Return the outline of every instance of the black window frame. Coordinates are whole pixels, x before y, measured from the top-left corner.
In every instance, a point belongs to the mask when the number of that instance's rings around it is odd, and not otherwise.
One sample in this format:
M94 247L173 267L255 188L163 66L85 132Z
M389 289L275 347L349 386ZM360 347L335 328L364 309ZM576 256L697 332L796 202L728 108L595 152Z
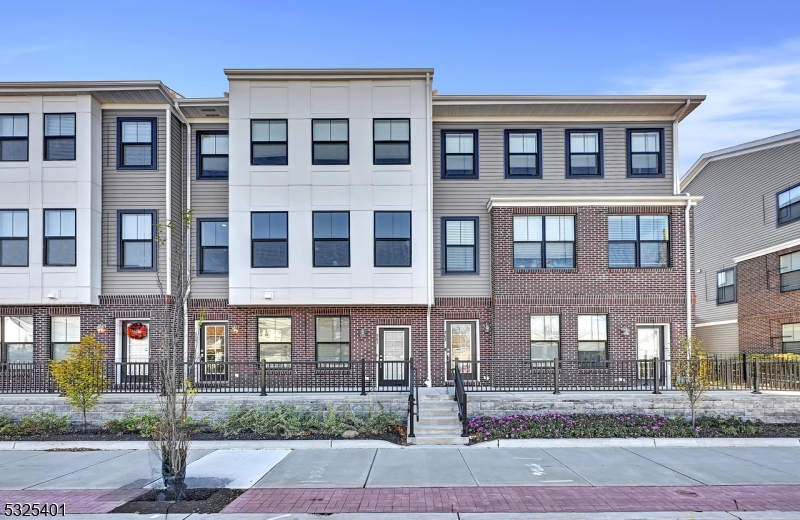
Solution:
M116 170L141 171L150 171L158 169L157 161L158 151L158 117L118 117L116 127ZM151 122L151 165L127 165L123 164L124 152L125 143L122 142L122 127L125 122ZM126 143L132 145L141 143L136 143Z
M288 165L288 119L271 119L250 119L250 165L267 166L284 166ZM283 141L255 141L253 138L253 123L262 123L264 122L284 122L286 129L286 139ZM285 160L282 162L255 162L254 147L259 144L283 144L286 149Z
M43 254L42 265L45 267L53 266L57 267L70 266L77 266L77 211L73 208L45 208L43 211L43 223L42 227L43 245ZM51 236L47 236L47 212L54 211L63 212L68 211L73 213L73 221L75 225L74 235L70 236L55 235ZM50 241L53 239L67 240L71 239L73 241L74 259L74 263L54 263L52 264L48 262Z
M349 118L316 118L311 120L312 165L350 165L350 152L349 141L350 137L349 124ZM327 121L330 123L334 121L344 121L347 125L347 140L345 141L322 140L318 141L314 139L314 124L322 121ZM316 157L316 143L339 144L346 144L347 156L345 161L335 160L318 160Z
M473 130L442 129L440 135L440 145L441 151L440 164L440 179L479 179L479 130ZM469 155L471 154L451 153L447 153L446 144L446 136L449 134L472 134L473 138L473 169L473 173L469 175L455 174L447 174L447 155Z
M350 267L352 262L351 239L351 224L350 211L312 211L312 257L313 255L312 266L315 268L335 268ZM315 218L317 214L346 214L348 221L348 235L346 240L348 248L348 260L346 265L317 265L316 243L317 241L330 242L340 242L345 241L345 239L339 238L316 238L315 231Z
M795 251L784 255L780 255L778 260L779 262L780 288L780 293L800 290L800 267L784 272L780 270L780 259L784 257L796 255L800 256L800 251ZM791 278L790 282L785 282L784 277ZM788 277L789 273L797 273Z
M480 275L480 246L479 242L480 226L480 219L476 216L447 216L441 218L440 230L441 240L441 274L446 276L471 275ZM447 271L447 250L446 223L450 221L469 221L473 222L475 240L473 246L473 257L474 271ZM461 245L454 245L454 247L466 247Z
M286 345L286 342L261 342L259 334L262 319L289 319L290 334L293 338L294 334L293 327L294 323L291 315L265 315L263 316L258 316L256 320L257 354L258 363L262 363L263 359L261 349L261 345ZM291 370L293 358L293 339L288 342L289 348L289 362L265 362L265 370Z
M411 147L410 143L411 139L411 129L410 118L373 118L373 165L411 165ZM379 121L387 121L391 122L396 121L403 121L408 123L408 140L377 140L375 137L375 123ZM406 143L408 152L408 159L404 162L389 160L378 160L377 155L377 146L380 144L398 144L401 143Z
M626 130L627 166L627 178L664 178L666 175L666 155L664 151L665 145L665 134L663 128L632 128ZM634 173L632 159L634 154L639 154L644 155L654 153L652 152L632 152L632 135L636 133L651 133L655 132L659 134L659 151L657 153L659 157L658 162L659 173Z
M790 342L783 341L786 337L783 332L783 327L790 325L800 328L800 323L781 323L782 330L781 339L781 349L782 353L800 353L800 340L796 341L788 341ZM792 344L792 350L787 351L787 344Z
M670 214L658 213L660 214L609 214L607 218L616 217L625 217L636 216L636 240L612 240L608 239L608 268L613 270L620 269L667 269L672 267L671 260L671 242L672 227ZM661 240L641 240L640 221L640 216L661 216L667 218L667 227L669 239L665 241ZM640 248L642 243L663 243L666 242L666 265L660 266L641 266L641 252ZM635 248L635 266L611 266L610 246L612 243L629 244L634 244ZM606 229L608 232L608 218Z
M81 315L71 314L50 315L50 354L49 359L54 360L54 345L67 345L69 347L80 344L81 333L80 335L81 319ZM53 337L53 320L63 318L78 318L78 342L69 342L68 331L64 341L55 341ZM69 324L67 323L65 327Z
M229 179L230 163L228 167L228 173L225 174L203 175L203 160L205 157L218 158L222 157L229 158L229 154L202 154L202 137L212 135L216 136L223 135L229 136L229 130L198 130L196 133L195 148L196 152L195 156L196 168L196 180L225 180ZM229 147L230 145L230 138L229 140Z
M737 303L737 270L735 265L734 267L724 268L717 271L717 293L716 304L721 305L733 303ZM733 276L733 284L728 285L719 286L719 275L727 272L732 270ZM727 287L732 287L731 291L733 294L732 298L728 299L724 298L725 290Z
M24 240L26 243L26 261L24 265L20 264L16 265L6 265L0 264L0 268L21 267L29 267L30 263L30 213L28 209L2 208L0 212L24 212L26 215L26 233L25 237L17 237L13 236L9 237L0 237L0 263L2 261L2 242L7 241L20 241Z
M288 243L289 239L288 226L288 211L251 211L250 216L251 256L251 268L265 269L274 268L287 268L289 265L289 250ZM253 216L257 214L280 214L285 215L286 227L286 238L272 238L266 239L262 238L254 239L254 233ZM257 242L286 243L286 261L285 265L255 265L255 243Z
M788 214L785 218L781 218L780 195L784 193L800 187L800 183L799 183L782 190L776 193L776 228L798 220L800 220L800 200L797 201L786 206L785 209L788 210Z
M543 179L542 164L542 131L537 129L506 129L504 132L504 176L508 179ZM511 173L510 158L513 155L535 155L528 153L511 153L509 143L509 137L514 134L535 134L537 146L536 159L536 174L515 174Z
M603 129L566 129L565 134L566 166L566 178L587 179L604 178L605 171L604 164L604 156L603 133ZM598 152L593 153L577 152L574 154L571 151L571 135L574 133L598 133ZM594 174L580 174L572 173L571 155L597 155L598 172Z
M76 146L77 124L77 120L76 113L47 113L43 114L43 161L72 161L76 160ZM66 115L71 115L74 120L74 133L70 136L65 136L61 135L57 136L47 136L47 116L64 116ZM48 158L48 142L52 140L72 141L72 159L52 159Z
M374 267L412 267L412 247L413 225L412 217L413 215L411 211L374 211L373 220L373 235L374 239L373 244ZM408 238L377 238L377 219L379 214L387 214L391 215L398 214L407 214L409 218ZM408 263L404 265L387 265L378 263L378 242L408 242Z
M315 315L315 325L314 336L316 369L328 370L333 369L349 369L352 358L352 324L349 315ZM348 319L348 336L347 341L332 342L319 342L319 319ZM347 361L319 361L319 347L320 343L331 345L339 345L339 347L346 344L348 347L348 352Z
M26 116L26 134L24 137L18 136L0 136L0 147L2 147L2 141L20 141L25 140L26 144L26 154L24 160L14 159L3 159L1 154L0 157L0 162L29 162L30 156L30 113L0 113L0 116Z
M227 250L229 255L230 250L230 245L224 246L202 246L202 224L207 222L216 223L224 222L225 223L229 223L229 219L222 217L216 217L212 218L197 218L196 221L197 236L196 253L196 258L197 276L229 276L230 263L228 263L228 271L220 272L214 271L208 272L204 271L203 253L204 249L214 249L219 250L223 249ZM228 255L228 261L230 258Z
M117 271L148 272L154 272L158 270L158 249L157 245L158 219L158 210L152 209L119 209L117 212L117 262ZM122 235L123 215L130 215L128 214L138 215L147 214L151 215L151 225L153 228L149 241L152 243L151 249L152 255L152 267L124 267L123 262L124 242L147 242L148 240L144 239L129 239L123 240Z
M581 313L576 315L576 340L577 346L576 357L579 368L607 368L608 366L610 352L609 343L609 338L610 322L608 313ZM605 340L580 340L580 332L579 325L581 316L605 316ZM583 360L580 359L580 350L579 348L581 343L605 343L603 351L604 359L599 361Z
M0 366L7 368L17 363L25 367L33 368L31 363L35 362L34 354L35 354L36 323L33 316L28 314L0 314ZM6 318L31 318L32 333L32 338L30 342L6 341L5 332L5 322ZM30 345L31 355L31 362L8 362L8 345L16 345Z
M567 270L574 271L577 267L576 240L576 215L543 215L516 214L512 216L512 263L515 271L546 270L550 271L559 270ZM542 241L518 241L514 239L514 221L519 217L541 217L542 233ZM546 222L547 217L571 217L573 228L573 241L547 241ZM516 262L515 245L518 243L540 243L541 261L541 267L517 267ZM557 244L572 244L572 265L569 267L547 267L547 254L546 252L548 243Z

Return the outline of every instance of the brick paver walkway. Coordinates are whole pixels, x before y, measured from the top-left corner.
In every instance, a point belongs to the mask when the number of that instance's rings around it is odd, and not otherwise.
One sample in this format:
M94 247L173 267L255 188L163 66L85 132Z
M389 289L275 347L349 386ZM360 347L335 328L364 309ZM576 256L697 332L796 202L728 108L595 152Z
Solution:
M417 512L487 512L606 512L677 511L800 511L800 486L700 486L696 487L526 487L416 488L296 489L250 489L224 509L223 513L342 513Z
M65 510L66 514L89 513L107 513L143 493L144 489L121 489L117 490L103 489L74 489L70 490L0 490L0 508L4 508L6 504L26 503L30 504L37 503L41 505L46 504L65 504ZM60 508L57 514L61 514Z

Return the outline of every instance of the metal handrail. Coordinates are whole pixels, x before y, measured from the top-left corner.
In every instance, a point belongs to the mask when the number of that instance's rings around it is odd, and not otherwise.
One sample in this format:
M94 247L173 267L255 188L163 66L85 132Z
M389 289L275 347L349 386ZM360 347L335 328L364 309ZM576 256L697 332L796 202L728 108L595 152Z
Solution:
M467 394L465 389L462 375L458 364L458 360L457 358L453 370L453 377L455 393L454 399L458 405L458 417L462 425L462 430L461 437L469 437L468 428Z
M409 367L409 377L408 400L408 437L412 438L415 437L414 429L415 415L417 423L419 420L419 404L418 389L415 385L415 374L416 370L413 364L413 359L411 357ZM415 404L416 406L416 414L415 413ZM415 395L415 390L416 392L416 398Z

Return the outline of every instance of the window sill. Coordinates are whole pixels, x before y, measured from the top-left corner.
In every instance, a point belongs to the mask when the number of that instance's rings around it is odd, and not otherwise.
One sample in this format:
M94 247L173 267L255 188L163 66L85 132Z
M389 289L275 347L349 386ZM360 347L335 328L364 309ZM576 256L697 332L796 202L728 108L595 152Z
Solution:
M659 272L668 273L674 272L677 270L673 267L627 267L621 268L609 267L609 272L620 273L631 273L642 272L661 273Z
M516 273L548 273L561 272L574 273L578 271L577 268L529 268L519 269L515 268L514 271Z
M667 177L663 173L657 174L636 174L628 173L626 178L663 178Z

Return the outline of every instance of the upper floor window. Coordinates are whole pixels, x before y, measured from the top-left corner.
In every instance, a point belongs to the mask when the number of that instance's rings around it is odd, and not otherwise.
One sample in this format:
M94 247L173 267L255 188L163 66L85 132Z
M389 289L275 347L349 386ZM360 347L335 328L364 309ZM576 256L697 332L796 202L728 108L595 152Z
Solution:
M443 248L442 270L444 274L478 273L477 257L478 235L478 217L442 217L442 224Z
M350 267L350 259L349 218L349 212L313 212L313 240L314 244L313 255L313 267Z
M288 212L252 212L251 217L251 237L252 241L251 262L252 267L288 267Z
M28 114L6 114L0 116L0 161L28 161Z
M44 160L48 161L69 160L75 160L76 152L76 118L75 114L44 114Z
M157 214L156 210L118 210L118 217L119 242L118 249L118 268L128 270L155 270L156 262L155 234L154 229Z
M608 217L609 255L609 268L650 268L669 267L669 232L668 215L613 215Z
M513 218L514 269L563 268L575 268L574 247L574 216L539 216L518 215Z
M45 259L44 266L76 266L76 210L44 210L45 227L44 236L45 242L44 247Z
M784 224L800 218L800 184L789 189L783 191L777 194L778 206L778 224Z
M251 165L288 165L288 134L287 130L288 122L284 119L279 119L275 120L251 120Z
M200 274L228 274L228 219L198 219L199 235L198 239L199 243L199 253L198 258Z
M68 357L70 347L80 342L80 316L51 316L51 358L55 361L59 361Z
M24 266L28 265L28 210L0 210L0 267Z
M781 256L780 257L780 286L781 292L791 291L800 289L800 251L798 251L793 253Z
M349 121L346 119L316 119L312 121L312 164L317 165L336 165L340 164L344 165L349 164Z
M582 177L587 176L602 177L603 173L602 168L602 130L566 130L567 177Z
M0 322L0 362L5 363L33 363L33 316L4 316Z
M662 152L663 134L663 130L659 129L653 130L627 130L628 144L628 177L643 176L651 176L662 177L665 175L664 166L664 157Z
M411 212L374 212L374 219L375 251L375 267L411 267Z
M410 164L410 119L374 119L374 164L378 165L383 164Z
M560 334L560 315L534 315L530 317L530 355L532 361L552 361L559 356Z
M717 304L731 303L736 301L736 267L731 267L733 268L723 269L717 273Z
M541 177L541 154L540 156L541 134L539 130L505 130L506 152L506 177L510 178L517 177Z
M592 364L605 362L607 358L607 315L578 315L578 361L584 364Z
M268 369L286 369L291 368L292 352L292 318L288 317L258 317L258 337L259 361L265 361Z
M153 117L146 118L118 118L117 139L117 169L141 170L156 169L156 138L157 118Z
M350 318L346 316L340 317L316 317L316 326L315 330L316 346L316 359L319 364L319 368L344 368L350 360Z
M442 151L441 178L478 178L478 131L467 131L443 130L441 135Z
M800 354L800 323L795 323L791 324L782 324L782 349L784 353L789 353Z
M216 178L223 179L228 177L229 169L229 137L227 132L198 132L197 137L198 144L197 173L197 179Z

